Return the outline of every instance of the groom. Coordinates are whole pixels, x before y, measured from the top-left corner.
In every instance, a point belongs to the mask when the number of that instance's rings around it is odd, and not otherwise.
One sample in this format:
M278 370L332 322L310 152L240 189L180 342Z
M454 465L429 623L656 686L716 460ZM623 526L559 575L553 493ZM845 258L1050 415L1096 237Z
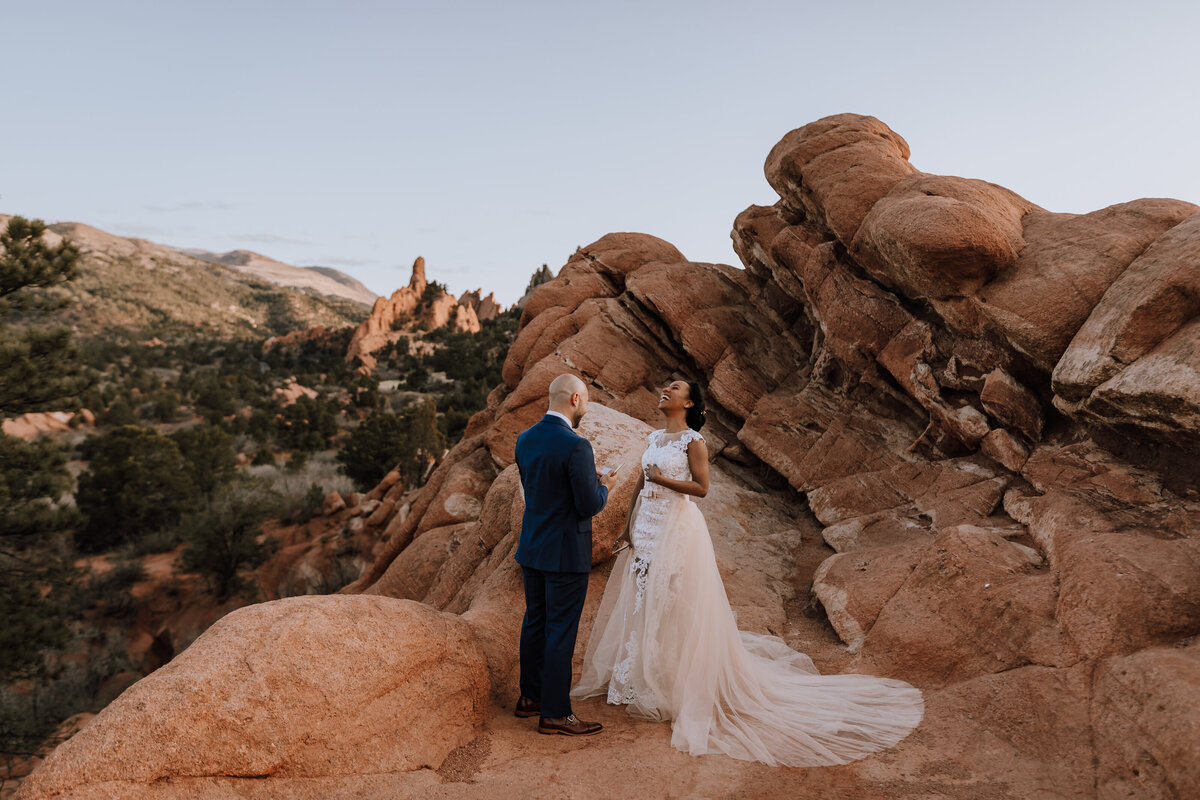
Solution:
M603 477L597 474L590 442L573 432L586 412L589 390L576 375L563 374L553 380L549 389L549 410L542 420L519 435L514 451L524 491L525 506L519 543L515 556L523 571L526 608L520 639L520 691L515 713L519 718L540 715L539 734L587 735L600 732L600 723L580 721L571 711L569 696L573 654L591 566L591 518L602 510L616 481L615 471Z

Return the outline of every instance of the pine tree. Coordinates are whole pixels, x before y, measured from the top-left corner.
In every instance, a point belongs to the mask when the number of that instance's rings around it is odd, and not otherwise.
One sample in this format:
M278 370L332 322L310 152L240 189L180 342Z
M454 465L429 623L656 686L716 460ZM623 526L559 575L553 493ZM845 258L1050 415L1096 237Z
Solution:
M76 275L76 263L80 253L77 247L65 241L54 247L49 246L43 237L46 226L42 220L29 220L15 215L10 220L6 230L0 234L0 249L4 250L0 258L0 301L19 307L29 302L31 295L21 290L47 288L73 279Z
M29 327L13 331L5 322L13 311L41 309L49 304L42 290L75 278L79 250L67 241L51 248L42 237L46 225L39 220L30 221L20 217L13 217L0 237L0 323L0 416L14 415L43 408L46 404L76 395L88 386L89 380L65 329L45 330Z
M400 414L376 412L360 423L336 457L342 472L352 478L358 488L365 491L373 487L393 468L398 468L408 486L418 486L429 466L440 458L445 448L445 436L438 424L436 405L432 397L425 397L406 407Z
M208 424L200 424L179 431L171 436L185 461L194 486L206 497L211 497L219 485L232 479L236 468L236 456L233 437L219 426Z
M289 405L282 408L273 424L273 431L276 442L282 447L296 450L315 451L326 447L329 441L338 431L337 416L340 411L336 398L310 398L302 395Z
M0 679L39 678L47 672L45 652L65 645L68 634L60 599L69 587L74 571L50 538L75 519L73 514L56 503L72 482L61 449L44 442L29 443L0 433ZM65 330L12 329L13 312L35 312L50 305L41 291L74 278L79 250L67 242L51 247L44 239L45 223L13 216L0 236L0 417L37 410L45 404L72 396L86 387L87 380Z
M342 472L351 478L359 490L366 491L373 487L400 461L407 447L408 437L407 426L402 418L394 414L377 412L372 414L360 423L336 456Z
M425 397L404 409L402 417L406 430L406 442L399 465L402 475L410 486L418 486L423 479L429 467L440 458L445 447L445 438L438 425L435 400L430 397Z
M39 581L24 579L28 577L12 569L0 571L0 633L0 680L7 681L25 678L37 678L46 672L43 651L64 646L70 636L61 616L53 607L49 607L38 586Z
M175 442L151 429L134 426L122 426L102 435L89 438L84 444L84 454L89 460L88 469L79 477L76 503L87 518L87 525L76 535L76 546L83 551L100 552L176 523L184 512L193 507L198 494L188 468Z
M187 516L181 523L187 545L175 566L178 570L203 574L217 598L223 600L235 594L248 593L252 585L239 574L242 569L255 567L265 562L277 548L279 542L271 536L260 540L263 521L281 512L280 496L259 481L243 480L229 484L199 510Z
M74 571L68 559L55 551L49 537L75 520L77 516L71 509L58 506L54 501L68 490L71 482L63 449L45 440L28 443L15 437L0 434L0 680L40 677L47 670L43 652L62 647L69 637L61 602L70 586Z
M63 448L45 439L26 442L14 436L0 435L0 489L0 541L13 542L19 539L31 539L46 533L61 530L75 520L75 515L68 509L57 505L55 501L70 490L72 481L66 466L66 455Z

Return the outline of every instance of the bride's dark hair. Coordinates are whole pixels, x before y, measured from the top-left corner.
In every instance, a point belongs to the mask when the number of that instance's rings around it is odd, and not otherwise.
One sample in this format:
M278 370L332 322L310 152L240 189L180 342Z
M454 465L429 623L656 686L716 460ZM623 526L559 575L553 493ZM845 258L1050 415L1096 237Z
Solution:
M689 381L689 398L694 405L686 409L686 424L692 429L698 431L705 425L706 418L705 401L700 387L698 383L693 381Z

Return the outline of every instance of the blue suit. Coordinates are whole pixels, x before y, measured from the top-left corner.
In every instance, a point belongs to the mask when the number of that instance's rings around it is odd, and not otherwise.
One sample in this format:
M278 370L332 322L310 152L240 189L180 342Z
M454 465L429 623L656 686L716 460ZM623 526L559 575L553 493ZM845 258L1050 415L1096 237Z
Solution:
M526 610L521 633L521 693L541 704L543 717L564 717L571 713L569 694L573 654L591 566L592 536L592 517L605 507L609 491L597 481L593 452L589 442L575 433L565 420L549 414L518 437L515 454L524 492L525 506L519 543L514 559L522 566L526 600Z

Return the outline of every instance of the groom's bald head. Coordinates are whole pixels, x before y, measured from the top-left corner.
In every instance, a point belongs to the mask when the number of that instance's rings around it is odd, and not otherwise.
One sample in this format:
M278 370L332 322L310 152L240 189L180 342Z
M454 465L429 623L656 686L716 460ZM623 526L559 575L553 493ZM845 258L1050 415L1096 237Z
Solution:
M573 427L577 427L585 412L588 400L588 392L586 384L575 374L565 373L556 377L551 383L549 389L549 409L562 414L572 420Z

